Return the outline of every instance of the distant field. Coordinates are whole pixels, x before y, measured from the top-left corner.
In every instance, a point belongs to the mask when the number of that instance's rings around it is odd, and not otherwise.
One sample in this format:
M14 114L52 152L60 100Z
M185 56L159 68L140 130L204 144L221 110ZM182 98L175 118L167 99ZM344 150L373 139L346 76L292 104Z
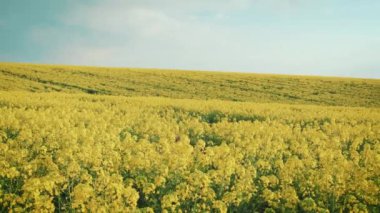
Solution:
M206 72L172 71L144 69L126 69L36 65L1 63L0 68L0 212L257 212L380 212L380 80Z
M50 92L54 91L76 93L100 94L130 96L156 96L176 98L201 99L214 99L238 101L288 103L345 106L359 106L380 107L380 79L364 79L342 78L295 76L227 73L179 71L167 70L123 68L107 68L37 65L10 63L0 63L0 90L13 91Z

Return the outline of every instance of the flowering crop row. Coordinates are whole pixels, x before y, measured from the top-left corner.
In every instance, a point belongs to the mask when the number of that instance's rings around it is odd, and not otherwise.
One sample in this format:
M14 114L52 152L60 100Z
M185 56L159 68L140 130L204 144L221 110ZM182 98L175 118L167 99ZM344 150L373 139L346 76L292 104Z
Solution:
M165 98L98 96L79 94L10 92L0 92L0 211L28 211L45 212L60 211L123 212L127 211L146 212L200 212L204 211L225 212L265 212L284 211L323 212L349 211L356 212L380 212L380 109L373 108L312 106L308 105L265 104L221 101L184 100Z

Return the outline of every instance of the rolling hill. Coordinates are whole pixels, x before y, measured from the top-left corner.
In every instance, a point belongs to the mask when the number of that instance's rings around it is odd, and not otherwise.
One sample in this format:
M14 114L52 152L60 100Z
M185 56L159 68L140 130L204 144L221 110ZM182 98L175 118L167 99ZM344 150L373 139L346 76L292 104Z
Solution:
M252 102L266 102L308 104L340 106L380 107L380 79L362 79L304 76L271 75L257 74L210 72L127 68L111 68L43 65L8 63L0 63L0 91L60 92L98 94L121 96L157 96L175 98L204 99L213 99Z
M380 212L380 79L364 79L208 72L148 69L84 67L0 63L0 212L245 212Z

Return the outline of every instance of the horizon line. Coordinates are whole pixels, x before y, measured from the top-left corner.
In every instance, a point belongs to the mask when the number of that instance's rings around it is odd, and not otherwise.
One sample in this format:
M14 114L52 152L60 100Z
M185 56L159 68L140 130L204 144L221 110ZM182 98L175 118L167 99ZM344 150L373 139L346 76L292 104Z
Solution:
M0 61L0 64L14 64L33 65L52 66L81 67L98 68L121 69L145 69L165 71L194 72L201 72L205 73L209 72L219 74L232 74L255 75L266 75L271 76L275 75L280 76L299 77L324 78L335 78L346 79L369 80L380 80L380 78L372 77L374 78L368 77L342 76L328 75L306 74L291 74L287 73L263 72L250 71L226 70L219 70L215 69L215 70L198 69L176 68L154 67L137 67L104 65L98 65L78 64L74 64L50 63L29 62L21 61Z

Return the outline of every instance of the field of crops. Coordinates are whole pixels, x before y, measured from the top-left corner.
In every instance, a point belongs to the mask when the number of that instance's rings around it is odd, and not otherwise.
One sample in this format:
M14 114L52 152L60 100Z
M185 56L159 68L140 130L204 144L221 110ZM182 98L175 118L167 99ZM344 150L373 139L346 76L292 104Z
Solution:
M28 64L0 63L0 91L59 92L97 94L121 96L158 96L162 97L196 99L200 100L213 99L236 101L289 103L340 106L359 106L380 107L380 80L367 79L313 77L281 75L246 74L236 73L198 72L150 69L112 68L36 65Z
M380 212L380 80L222 73L210 72L193 72L135 69L121 69L14 64L4 63L0 65L0 212L75 212L285 212Z

